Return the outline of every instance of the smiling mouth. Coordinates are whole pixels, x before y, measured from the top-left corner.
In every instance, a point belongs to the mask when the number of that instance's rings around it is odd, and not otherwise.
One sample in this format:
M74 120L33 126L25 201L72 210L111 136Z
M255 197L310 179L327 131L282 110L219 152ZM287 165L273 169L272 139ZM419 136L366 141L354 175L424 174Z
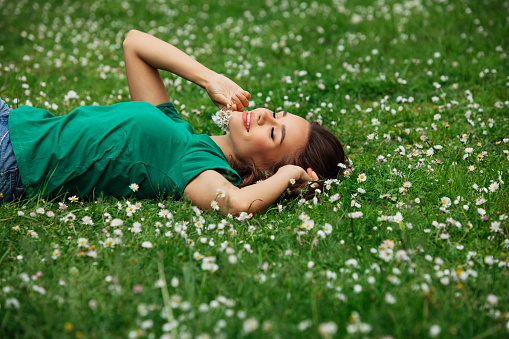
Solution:
M244 120L247 131L248 133L250 129L250 128L252 113L250 112L244 112Z

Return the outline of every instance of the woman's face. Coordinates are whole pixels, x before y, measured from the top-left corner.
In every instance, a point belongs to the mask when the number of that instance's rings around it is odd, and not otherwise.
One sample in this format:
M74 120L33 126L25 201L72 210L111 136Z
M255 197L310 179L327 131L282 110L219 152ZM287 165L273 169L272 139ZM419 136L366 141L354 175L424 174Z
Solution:
M247 160L252 159L257 166L263 168L267 168L284 157L294 155L305 148L308 140L309 130L309 123L304 119L298 116L282 111L276 113L264 108L260 108L250 111L238 112L233 112L229 122L230 137L232 141L234 155L240 160Z

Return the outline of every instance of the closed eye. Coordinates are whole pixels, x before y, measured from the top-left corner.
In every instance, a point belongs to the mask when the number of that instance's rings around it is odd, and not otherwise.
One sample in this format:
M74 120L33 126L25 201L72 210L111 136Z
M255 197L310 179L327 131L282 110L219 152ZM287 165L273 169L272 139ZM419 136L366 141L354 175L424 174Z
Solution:
M272 128L271 131L271 139L274 140L274 128Z

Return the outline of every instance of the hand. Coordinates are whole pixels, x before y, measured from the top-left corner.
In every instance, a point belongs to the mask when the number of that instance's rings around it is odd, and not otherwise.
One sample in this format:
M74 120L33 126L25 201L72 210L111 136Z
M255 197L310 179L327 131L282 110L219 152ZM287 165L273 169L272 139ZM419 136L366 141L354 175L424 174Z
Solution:
M209 81L209 82L205 88L211 99L218 108L223 109L230 105L230 108L234 111L244 111L244 108L250 105L248 101L251 97L250 93L244 90L234 82L228 78L220 74L215 74Z
M278 174L281 170L281 172L285 173L285 177L289 178L287 183L287 187L290 191L289 195L292 197L296 197L303 193L302 197L306 199L311 199L314 195L316 189L320 189L322 185L315 183L311 184L308 188L308 184L313 181L318 181L319 179L316 173L310 168L306 170L298 166L292 165L285 165L278 170ZM291 179L295 179L295 182L293 184Z
M301 167L294 165L285 165L278 169L278 172L288 172L287 176L291 179L295 179L295 184L304 186L311 181L315 181L319 180L317 174L309 167L306 171Z

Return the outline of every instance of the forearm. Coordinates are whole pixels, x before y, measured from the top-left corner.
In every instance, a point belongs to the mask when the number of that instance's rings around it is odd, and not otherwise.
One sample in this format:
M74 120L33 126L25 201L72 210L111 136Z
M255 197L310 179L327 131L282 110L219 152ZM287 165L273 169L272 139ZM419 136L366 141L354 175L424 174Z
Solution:
M125 53L133 53L153 68L167 71L182 77L204 88L205 88L210 78L216 73L201 64L182 51L172 45L146 33L134 30L130 30L124 42L124 49Z

